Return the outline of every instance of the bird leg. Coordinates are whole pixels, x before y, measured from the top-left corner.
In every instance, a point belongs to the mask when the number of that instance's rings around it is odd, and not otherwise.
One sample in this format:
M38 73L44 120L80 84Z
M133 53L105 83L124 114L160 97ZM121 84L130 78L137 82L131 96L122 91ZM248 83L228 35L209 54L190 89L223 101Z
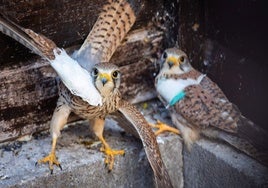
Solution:
M47 163L49 164L49 168L51 172L52 175L53 172L53 166L54 164L60 168L62 171L62 168L58 160L57 159L55 152L56 148L56 144L57 138L53 138L52 143L52 148L50 154L43 158L37 161L38 164Z
M53 165L55 165L59 167L62 171L62 168L56 156L56 148L57 138L59 137L61 129L62 129L67 122L68 117L70 113L70 108L66 105L61 103L62 98L60 97L58 100L57 106L55 110L54 111L50 125L51 134L52 136L52 145L50 154L43 158L37 161L36 164L49 163L49 168L51 172L52 175L53 171Z
M150 126L154 128L155 128L159 129L155 132L156 137L157 136L162 133L165 132L172 132L176 134L180 134L180 131L179 130L168 125L158 120L157 119L157 123L155 124L150 123Z
M114 150L110 148L110 147L103 137L104 121L103 119L94 119L92 122L92 129L95 134L102 143L104 145L100 148L100 152L101 151L106 155L105 160L105 165L109 165L108 166L109 173L113 168L114 164L114 162L115 155L123 155L125 154L124 150Z

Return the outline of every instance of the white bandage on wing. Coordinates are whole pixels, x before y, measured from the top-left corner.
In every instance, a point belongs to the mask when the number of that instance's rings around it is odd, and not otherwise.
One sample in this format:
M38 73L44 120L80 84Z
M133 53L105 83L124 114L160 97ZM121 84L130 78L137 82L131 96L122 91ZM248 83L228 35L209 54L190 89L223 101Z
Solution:
M92 78L89 72L80 66L78 62L70 57L65 51L66 50L61 49L61 50L57 49L61 53L57 53L54 49L55 58L54 60L50 60L51 65L55 70L65 85L70 91L73 94L80 97L91 105L98 106L98 105L102 105L102 99L100 94L95 87L93 83Z

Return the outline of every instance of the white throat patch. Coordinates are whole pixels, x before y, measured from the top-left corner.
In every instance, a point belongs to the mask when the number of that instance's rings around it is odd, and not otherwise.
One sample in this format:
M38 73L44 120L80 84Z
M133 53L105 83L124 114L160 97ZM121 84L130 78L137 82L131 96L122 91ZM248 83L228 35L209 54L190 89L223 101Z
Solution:
M156 83L156 88L159 94L163 97L166 102L170 103L175 96L181 92L187 87L191 85L195 85L199 84L206 75L202 74L196 80L194 79L188 78L184 80L185 79L174 79L170 78L168 79L161 77L163 78L159 78L157 84Z

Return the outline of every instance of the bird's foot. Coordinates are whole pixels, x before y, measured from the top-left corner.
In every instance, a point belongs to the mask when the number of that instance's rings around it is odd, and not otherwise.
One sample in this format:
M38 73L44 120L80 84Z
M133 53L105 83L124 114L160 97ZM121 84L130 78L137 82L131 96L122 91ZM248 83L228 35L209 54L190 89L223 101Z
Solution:
M116 155L124 155L125 153L125 151L123 150L113 150L109 147L104 147L104 146L100 148L100 152L101 150L104 154L105 152L106 158L105 156L105 161L104 161L106 166L108 166L108 170L109 172L113 169L114 163L114 159Z
M158 129L155 133L156 137L157 136L162 133L165 132L172 132L176 134L180 134L179 130L168 125L158 120L157 119L157 123L155 124L150 124L150 126L152 126L154 128Z
M39 164L45 163L49 163L49 168L51 172L52 175L53 173L53 165L54 165L58 166L62 171L62 168L58 160L57 159L56 155L54 154L56 153L50 153L49 155L41 159L36 162L36 165Z

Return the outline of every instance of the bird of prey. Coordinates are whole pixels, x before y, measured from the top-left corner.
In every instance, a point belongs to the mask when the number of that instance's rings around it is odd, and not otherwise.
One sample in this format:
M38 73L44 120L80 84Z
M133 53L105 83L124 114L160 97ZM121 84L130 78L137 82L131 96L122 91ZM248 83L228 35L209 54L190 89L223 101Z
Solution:
M51 120L50 127L52 138L52 146L50 154L42 159L38 160L38 163L48 163L52 174L54 165L62 168L56 156L56 144L61 130L66 123L70 113L73 112L79 116L90 121L94 133L99 138L103 145L101 149L106 154L105 162L108 166L109 170L112 170L114 162L115 155L123 155L125 150L115 150L111 149L103 137L103 132L105 116L113 112L120 112L132 125L142 142L149 162L154 172L156 185L159 187L172 187L170 179L162 159L156 139L148 123L137 109L125 100L121 99L121 95L118 89L120 84L120 72L117 66L107 63L98 63L93 66L89 65L92 62L82 62L80 69L85 70L87 74L91 79L95 89L100 93L102 104L97 106L90 104L79 96L74 94L66 85L63 81L58 84L59 90L59 98ZM108 61L124 36L135 21L135 14L127 1L122 0L120 1L109 1L109 4L105 6L103 11L83 45L73 56L78 62L92 59L102 61ZM1 17L0 20L0 30L4 33L10 36L24 45L39 55L49 60L57 57L57 53L61 54L66 52L57 48L54 42L41 35L39 35L30 30L22 28L11 22ZM113 31L119 32L119 40ZM111 16L117 16L121 19L116 20L117 18L111 19ZM112 20L106 20L107 17ZM58 71L62 71L59 67ZM67 76L74 76L72 74ZM101 34L103 32L107 34ZM121 21L119 20L125 18Z
M229 101L221 89L205 75L199 72L192 67L186 54L182 51L176 48L169 48L164 51L161 57L160 62L161 66L159 74L155 77L155 85L159 98L167 107L171 114L172 121L180 131L186 146L190 149L192 144L198 139L200 134L204 135L210 138L222 140L226 142L264 164L268 165L268 150L267 133L251 121L245 118L236 106Z

